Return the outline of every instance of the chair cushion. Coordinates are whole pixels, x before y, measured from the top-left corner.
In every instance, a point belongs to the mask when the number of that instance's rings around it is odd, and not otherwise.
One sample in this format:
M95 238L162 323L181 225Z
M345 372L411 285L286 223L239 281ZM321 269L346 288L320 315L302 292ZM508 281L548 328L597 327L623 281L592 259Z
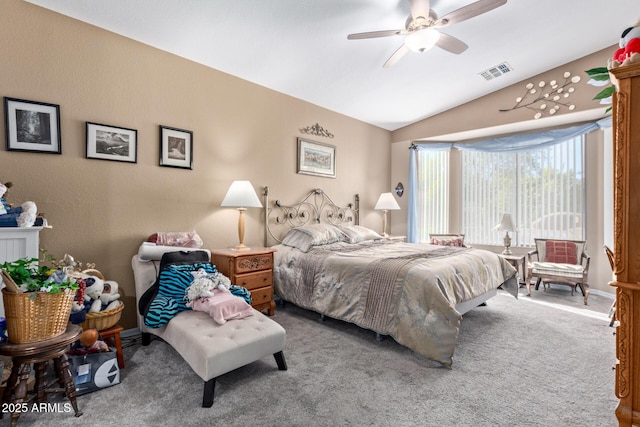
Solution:
M549 240L545 242L545 255L544 262L553 263L578 264L577 246L574 242L564 241Z
M447 246L464 247L464 237L448 237L446 238L431 238L430 240L430 244L435 245L443 246Z
M541 262L532 262L532 274L535 275L539 274L546 275L553 275L579 279L583 277L584 272L584 268L582 265L561 263Z

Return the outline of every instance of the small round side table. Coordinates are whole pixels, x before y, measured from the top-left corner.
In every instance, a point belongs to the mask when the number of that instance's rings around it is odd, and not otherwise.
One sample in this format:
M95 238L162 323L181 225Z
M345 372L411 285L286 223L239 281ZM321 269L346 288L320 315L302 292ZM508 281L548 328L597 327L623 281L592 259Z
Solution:
M23 402L29 403L33 401L38 404L46 403L47 393L57 393L64 392L71 403L77 417L82 415L77 406L74 380L71 372L66 354L69 345L78 340L82 332L82 327L70 323L65 332L59 336L34 343L20 344L0 344L0 354L11 357L13 366L4 392L3 401L13 404L12 407L17 410L11 414L11 427L15 426L19 418L21 409L24 408ZM35 375L35 395L27 399L27 384L32 364L34 365ZM53 360L56 380L47 385L45 378L45 368L50 360ZM57 383L63 388L52 388ZM0 410L0 419L2 415Z

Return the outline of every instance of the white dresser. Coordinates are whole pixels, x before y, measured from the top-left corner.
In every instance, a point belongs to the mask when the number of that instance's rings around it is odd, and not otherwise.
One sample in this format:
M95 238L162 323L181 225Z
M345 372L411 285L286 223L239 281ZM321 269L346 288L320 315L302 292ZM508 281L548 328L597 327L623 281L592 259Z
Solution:
M39 258L39 232L44 227L0 227L0 263L16 260L22 258ZM2 300L2 295L0 292L0 317L4 317L4 306Z

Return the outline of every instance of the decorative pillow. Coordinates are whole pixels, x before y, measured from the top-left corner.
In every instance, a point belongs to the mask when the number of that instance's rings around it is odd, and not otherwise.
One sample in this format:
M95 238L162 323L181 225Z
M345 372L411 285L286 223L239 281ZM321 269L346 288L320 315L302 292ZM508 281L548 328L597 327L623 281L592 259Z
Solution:
M340 225L336 227L345 235L344 241L350 243L358 243L363 241L374 240L378 240L384 238L373 230L369 229L369 228L357 225Z
M430 240L430 244L435 245L444 246L448 246L463 247L464 245L464 238L460 237L453 237L451 238L433 238Z
M187 303L193 310L206 312L219 324L224 324L227 320L244 318L253 314L253 308L244 300L231 294L229 291L223 291L219 289L213 289L213 297L199 298Z
M294 247L304 252L308 252L311 247L333 243L344 239L344 235L336 226L329 224L312 224L291 229L281 243L288 246Z
M194 277L191 272L202 268L208 273L217 273L215 265L208 263L194 263L192 264L170 264L161 270L158 279L159 286L157 294L151 303L145 317L145 325L152 328L158 328L164 326L176 314L190 308L186 305L185 296L185 292L192 282Z
M549 240L545 242L545 262L570 264L577 264L577 246L574 242Z
M193 248L200 248L203 246L203 242L199 235L195 232L158 232L150 235L147 241L158 245L167 246L173 246Z

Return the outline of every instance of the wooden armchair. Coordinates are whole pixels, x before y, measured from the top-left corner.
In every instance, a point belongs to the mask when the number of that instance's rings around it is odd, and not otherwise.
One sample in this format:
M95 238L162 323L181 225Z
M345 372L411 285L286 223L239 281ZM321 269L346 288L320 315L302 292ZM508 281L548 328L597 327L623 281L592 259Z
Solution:
M546 287L546 283L555 283L570 286L572 296L577 286L581 289L585 305L588 305L589 288L588 281L588 274L590 259L589 255L585 252L586 241L574 240L540 239L535 239L536 249L527 253L528 271L526 283L527 291L527 296L531 296L530 287L532 278L537 278L535 287L537 291L541 282Z
M615 270L614 254L610 248L606 245L604 245L604 250L610 264L610 266L613 273ZM616 302L615 299L611 306L609 313L610 319L610 327L613 327L616 321L616 317L615 313L616 309Z

